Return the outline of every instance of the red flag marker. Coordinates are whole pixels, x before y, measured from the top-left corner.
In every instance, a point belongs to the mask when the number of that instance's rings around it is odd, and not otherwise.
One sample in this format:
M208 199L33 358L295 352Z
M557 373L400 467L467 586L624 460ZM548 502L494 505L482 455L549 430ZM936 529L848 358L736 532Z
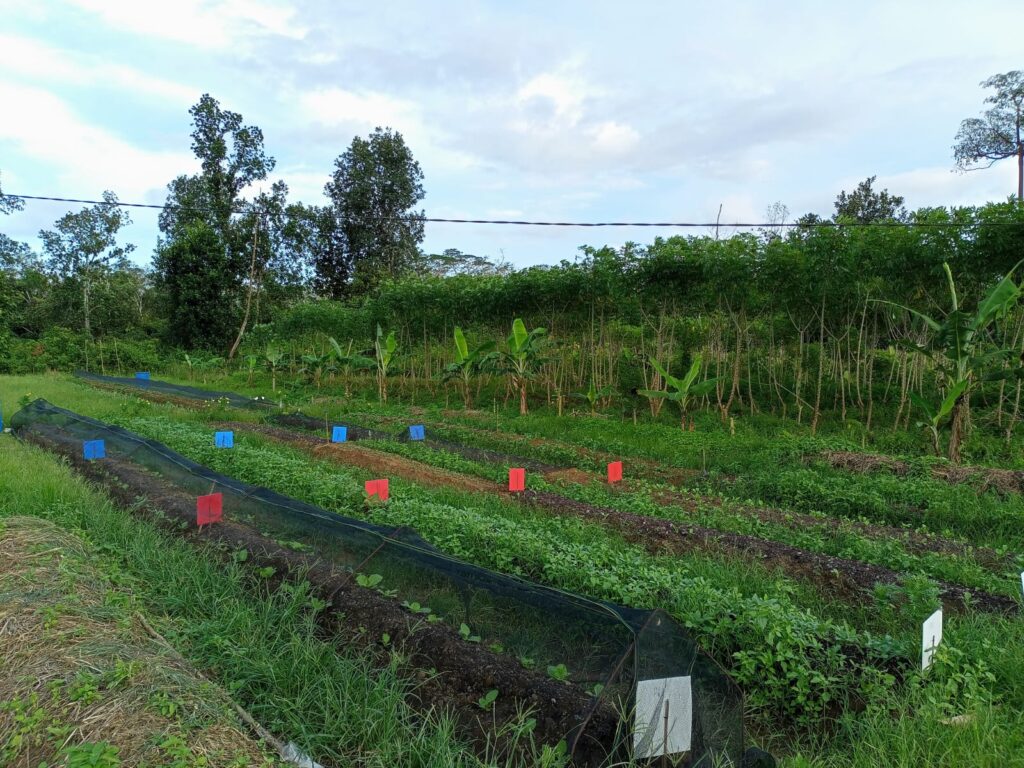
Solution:
M608 482L611 483L621 482L623 475L623 465L621 461L609 462L607 468L607 472Z
M222 493L215 493L197 497L197 525L201 526L221 521L223 516Z
M389 483L388 479L367 480L364 485L366 494L370 497L376 496L382 501L387 501L389 497Z
M511 468L509 471L509 492L525 491L525 468Z

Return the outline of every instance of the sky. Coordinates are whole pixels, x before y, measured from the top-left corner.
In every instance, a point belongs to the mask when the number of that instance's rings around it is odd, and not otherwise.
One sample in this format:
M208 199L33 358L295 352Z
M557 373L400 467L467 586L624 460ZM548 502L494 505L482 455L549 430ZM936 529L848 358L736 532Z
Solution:
M198 168L190 149L189 107L205 92L264 131L266 149L278 162L271 179L287 181L291 199L320 204L335 159L358 136L384 125L400 131L424 171L424 209L429 217L596 221L714 221L765 221L769 206L781 201L793 218L810 211L830 216L835 195L871 175L912 208L1004 200L1016 190L1016 167L1008 160L987 171L955 173L951 147L960 121L983 110L982 79L1024 66L1024 2L1002 1L827 3L596 1L451 2L306 0L174 0L0 0L0 182L5 193L96 199L108 188L126 202L163 203L169 180ZM525 266L574 259L580 246L645 242L679 230L500 227L428 223L423 249L430 253L452 248ZM38 247L37 233L76 205L39 202L0 220L0 231ZM136 245L135 260L148 264L158 235L156 211L138 210L123 237Z

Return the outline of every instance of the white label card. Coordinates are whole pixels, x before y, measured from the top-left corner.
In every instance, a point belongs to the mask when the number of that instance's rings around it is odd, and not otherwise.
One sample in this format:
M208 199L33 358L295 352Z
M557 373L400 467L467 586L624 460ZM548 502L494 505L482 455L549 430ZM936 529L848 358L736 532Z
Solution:
M922 648L921 669L927 669L932 663L934 652L942 641L943 618L942 609L940 608L933 613L923 624L922 637Z
M637 688L634 741L634 758L642 759L687 752L691 749L693 715L691 681L689 676L638 681Z

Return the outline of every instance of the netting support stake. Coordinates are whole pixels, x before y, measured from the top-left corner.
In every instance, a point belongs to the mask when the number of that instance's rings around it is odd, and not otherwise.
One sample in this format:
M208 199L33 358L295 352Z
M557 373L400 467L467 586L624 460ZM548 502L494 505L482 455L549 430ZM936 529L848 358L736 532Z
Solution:
M397 532L403 529L400 527L393 530L366 558L353 568L351 574L346 576L345 580L338 584L327 597L327 602L332 603L334 598L341 589L350 583L352 576L360 572L367 563L378 554Z
M668 742L669 720L669 711L670 703L668 699L665 699L664 704L663 729L663 741L662 768L668 768Z

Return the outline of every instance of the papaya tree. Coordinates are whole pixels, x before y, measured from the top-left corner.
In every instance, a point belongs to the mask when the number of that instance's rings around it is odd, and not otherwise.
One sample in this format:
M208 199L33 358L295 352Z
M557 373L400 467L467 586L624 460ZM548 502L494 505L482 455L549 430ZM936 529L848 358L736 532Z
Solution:
M985 296L971 313L961 307L952 273L947 263L943 264L949 294L950 312L940 320L900 304L884 302L905 310L923 322L929 334L925 344L906 344L912 349L932 360L941 397L937 405L931 405L918 395L912 395L912 400L926 415L928 422L922 425L929 429L936 454L941 455L940 427L948 416L949 432L947 455L951 462L959 462L969 423L971 393L987 382L1023 377L1024 369L1017 362L1015 349L995 344L991 330L996 320L1004 316L1019 300L1022 288L1013 281L1013 274L1022 262L1018 262Z
M374 347L375 351L376 371L379 401L383 404L387 404L387 377L396 357L398 346L395 333L392 329L385 338L381 328L378 323Z
M455 360L445 368L444 380L449 381L458 379L462 390L464 406L467 410L472 407L472 395L471 380L474 375L479 373L482 366L490 360L496 345L492 342L486 342L471 351L460 327L455 327L454 332L455 354Z
M674 402L680 411L681 427L685 430L687 411L692 398L705 396L715 389L720 378L711 378L698 382L697 379L700 374L703 360L701 354L696 354L686 375L681 378L673 377L654 357L650 358L651 367L659 374L662 380L667 385L667 390L638 390L638 394L651 398L665 399Z
M522 319L517 317L513 323L512 332L508 338L508 350L502 353L498 359L499 366L509 377L512 388L519 393L519 411L522 416L528 413L527 394L528 383L535 375L542 363L542 340L546 334L546 328L536 328L528 332Z

